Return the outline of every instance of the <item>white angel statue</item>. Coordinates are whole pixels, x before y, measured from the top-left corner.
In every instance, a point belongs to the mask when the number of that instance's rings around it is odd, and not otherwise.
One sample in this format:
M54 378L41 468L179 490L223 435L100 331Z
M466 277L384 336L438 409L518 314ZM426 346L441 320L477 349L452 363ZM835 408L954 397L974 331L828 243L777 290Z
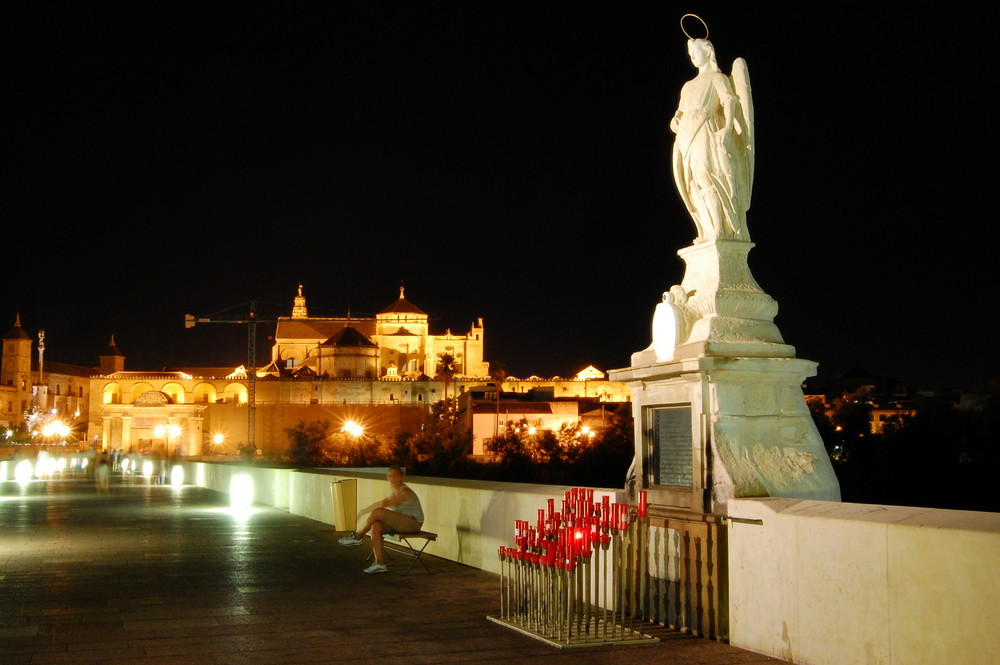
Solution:
M741 57L734 62L731 78L720 71L712 43L706 39L688 39L688 50L692 63L698 70L698 76L683 85L677 110L670 123L671 130L676 134L672 158L675 184L695 224L698 234L695 242L704 242L722 238L750 241L746 223L746 213L750 206L754 164L753 109L747 65Z

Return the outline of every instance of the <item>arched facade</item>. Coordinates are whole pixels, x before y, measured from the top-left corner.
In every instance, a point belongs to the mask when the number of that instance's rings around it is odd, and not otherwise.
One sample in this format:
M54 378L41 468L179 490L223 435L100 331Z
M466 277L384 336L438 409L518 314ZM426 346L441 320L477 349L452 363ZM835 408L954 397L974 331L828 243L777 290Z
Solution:
M161 391L149 390L139 395L135 401L129 404L106 404L102 410L102 439L104 449L142 452L166 455L201 455L203 447L203 413L205 405L175 404L169 395Z
M373 317L357 317L327 318L309 317L300 288L291 317L279 317L272 352L272 361L266 371L273 376L312 376L338 378L382 378L388 376L390 367L396 367L395 376L415 380L435 376L439 356L448 353L456 359L456 376L481 379L489 375L489 364L483 360L484 331L482 319L478 319L466 334L453 334L449 329L443 334L431 334L428 314L406 299L402 287L398 299Z

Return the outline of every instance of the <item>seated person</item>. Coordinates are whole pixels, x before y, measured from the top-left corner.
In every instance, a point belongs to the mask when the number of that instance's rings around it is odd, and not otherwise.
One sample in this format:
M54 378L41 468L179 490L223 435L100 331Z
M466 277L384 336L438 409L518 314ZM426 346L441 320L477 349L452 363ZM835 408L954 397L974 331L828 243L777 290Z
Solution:
M370 574L387 572L383 541L384 534L417 532L421 530L424 518L420 502L413 490L403 484L404 472L399 466L390 466L386 477L392 490L388 497L361 510L358 514L358 520L367 513L371 513L363 527L338 540L343 547L361 546L365 534L371 532L372 545L375 562L363 572Z

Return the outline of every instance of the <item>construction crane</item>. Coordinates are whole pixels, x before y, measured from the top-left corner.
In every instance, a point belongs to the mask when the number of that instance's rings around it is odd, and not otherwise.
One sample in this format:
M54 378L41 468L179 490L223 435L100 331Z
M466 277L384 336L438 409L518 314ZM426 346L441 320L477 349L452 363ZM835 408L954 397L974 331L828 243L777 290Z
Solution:
M248 407L247 420L247 443L250 450L256 451L255 437L256 381L256 332L258 323L277 323L277 319L259 319L257 308L257 301L251 301L243 305L238 305L201 318L189 314L185 314L185 328L191 328L203 324L238 324L247 325L247 368L248 390L247 403ZM247 307L248 314L243 314L243 307ZM237 314L231 313L238 309L241 311Z

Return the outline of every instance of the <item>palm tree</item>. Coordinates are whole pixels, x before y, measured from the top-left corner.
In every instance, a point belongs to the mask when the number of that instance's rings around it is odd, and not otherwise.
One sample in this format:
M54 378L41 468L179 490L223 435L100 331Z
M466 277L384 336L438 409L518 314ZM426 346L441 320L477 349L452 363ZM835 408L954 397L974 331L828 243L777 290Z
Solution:
M491 363L490 368L490 376L496 387L496 403L495 428L494 437L497 437L499 433L499 419L500 399L503 383L508 375L507 369L505 365L501 363Z
M448 388L455 375L457 362L454 356L449 353L444 353L439 355L436 371L436 376L441 378L444 384L444 398L446 405L448 398Z

